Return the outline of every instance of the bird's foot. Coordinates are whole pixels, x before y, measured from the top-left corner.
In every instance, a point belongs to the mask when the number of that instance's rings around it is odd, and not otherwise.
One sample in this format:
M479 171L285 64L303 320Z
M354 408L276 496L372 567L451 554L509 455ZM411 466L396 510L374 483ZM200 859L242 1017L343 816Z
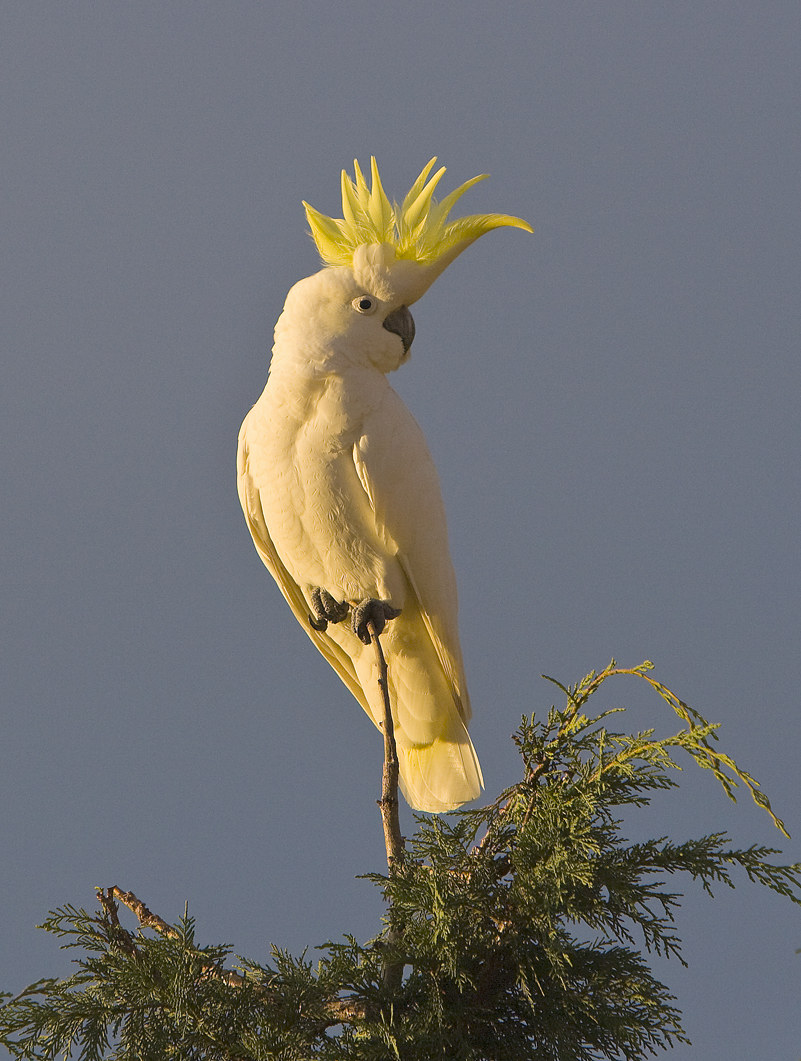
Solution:
M316 588L311 593L311 602L315 614L309 616L309 621L312 628L320 632L325 632L328 622L341 623L347 616L349 609L347 602L339 602L324 589Z
M365 646L371 644L371 635L367 625L372 624L376 635L380 635L384 628L387 621L397 618L401 614L401 610L393 608L388 602L369 597L353 608L351 623L353 630Z

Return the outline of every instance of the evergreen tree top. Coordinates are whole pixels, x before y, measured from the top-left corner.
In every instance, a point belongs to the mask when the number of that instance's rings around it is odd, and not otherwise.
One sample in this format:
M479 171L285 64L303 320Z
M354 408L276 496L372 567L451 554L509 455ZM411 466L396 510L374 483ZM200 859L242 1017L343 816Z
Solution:
M622 815L628 807L646 808L654 794L675 787L676 753L683 752L716 776L732 799L742 785L786 833L755 780L717 747L717 729L650 676L651 664L622 670L613 663L563 691L567 703L541 720L525 716L514 738L522 759L522 778L488 806L443 817L417 817L417 832L386 874L368 875L389 901L383 931L363 945L352 937L324 944L316 961L274 949L269 964L240 958L232 969L230 947L199 945L188 913L172 927L121 888L100 889L97 912L62 906L41 926L81 952L71 978L39 980L0 1007L0 1041L15 1058L148 1061L162 1058L361 1061L395 1058L401 1061L586 1061L603 1058L637 1061L686 1038L675 999L648 967L648 952L683 960L674 920L682 898L672 881L684 873L707 890L736 884L735 872L801 904L801 866L774 864L770 847L734 848L720 831L679 844L666 837L631 843L622 835ZM676 734L656 740L653 730L635 734L611 731L608 720L621 709L587 713L588 701L605 681L626 675L642 679L669 704L684 724ZM136 913L139 926L126 929L118 917L120 901Z

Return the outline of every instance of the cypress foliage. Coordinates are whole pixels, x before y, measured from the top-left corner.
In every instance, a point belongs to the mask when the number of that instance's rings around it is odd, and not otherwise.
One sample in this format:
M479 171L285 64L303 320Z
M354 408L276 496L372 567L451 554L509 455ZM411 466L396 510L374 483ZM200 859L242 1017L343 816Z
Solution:
M646 952L682 958L673 918L681 897L667 883L678 874L686 874L709 892L721 884L733 887L735 870L797 903L801 902L801 865L783 866L770 861L779 851L766 847L732 848L722 832L678 844L665 837L634 843L624 839L620 815L626 807L646 807L655 792L672 788L676 752L684 752L716 776L730 796L742 785L785 832L755 780L716 747L716 729L649 675L651 664L621 670L612 664L571 687L560 686L567 703L541 720L525 716L514 738L522 758L522 779L488 806L443 817L417 817L417 830L402 858L394 860L387 875L369 874L388 902L384 929L364 945L351 937L323 945L316 963L275 949L268 964L239 958L230 966L230 948L197 944L192 917L170 927L131 895L116 888L99 891L97 912L62 906L41 926L81 952L71 978L41 980L6 1000L0 1012L0 1041L16 1058L145 1061L179 1058L183 1061L308 1061L316 1057L328 1061L587 1061L604 1058L636 1061L686 1039L675 1000L646 964ZM624 674L642 679L668 703L683 722L679 732L666 738L614 732L607 725L616 708L593 716L585 711L590 696L608 679ZM128 931L118 920L118 900L138 914L138 931Z

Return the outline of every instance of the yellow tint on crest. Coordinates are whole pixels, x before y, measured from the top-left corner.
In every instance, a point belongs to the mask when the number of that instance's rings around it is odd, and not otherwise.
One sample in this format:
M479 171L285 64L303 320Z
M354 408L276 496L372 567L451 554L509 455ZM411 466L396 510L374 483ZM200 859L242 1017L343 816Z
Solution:
M354 160L354 180L342 170L342 219L330 218L303 202L313 238L324 263L331 266L352 266L356 248L364 245L389 244L395 251L394 257L426 264L435 262L464 241L472 242L485 233L499 227L515 227L532 233L532 227L523 219L503 214L474 215L448 221L449 212L465 192L488 175L479 175L464 183L438 203L433 194L446 169L442 167L428 178L437 159L433 157L424 168L399 207L396 202L390 203L382 185L375 157L371 161L371 189L367 184L358 162Z

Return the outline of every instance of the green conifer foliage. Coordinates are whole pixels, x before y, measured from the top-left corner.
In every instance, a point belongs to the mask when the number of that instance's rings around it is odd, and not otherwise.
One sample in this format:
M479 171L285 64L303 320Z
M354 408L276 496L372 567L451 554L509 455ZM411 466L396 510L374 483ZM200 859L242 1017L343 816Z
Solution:
M387 875L369 874L389 903L383 932L363 945L351 937L324 945L316 963L274 949L269 964L232 958L228 947L198 946L190 916L171 927L120 888L101 891L96 913L66 906L52 913L43 926L80 952L73 977L38 981L0 1008L0 1041L14 1057L193 1061L247 1059L381 1061L579 1061L644 1058L676 1042L686 1042L675 1000L647 966L647 952L682 958L673 918L681 898L668 882L684 873L711 893L715 885L735 886L734 871L801 903L801 866L774 865L775 848L733 849L722 832L678 844L666 837L633 843L623 837L621 816L627 807L646 807L654 793L674 787L675 753L683 751L715 774L729 795L741 784L785 831L755 780L716 748L716 729L650 676L650 663L624 671L612 665L563 690L567 703L542 720L524 717L515 738L522 760L522 779L486 807L441 817L417 817L417 832ZM615 709L593 716L585 710L591 696L607 679L624 675L642 679L671 706L683 723L677 734L656 740L653 731L628 735L607 728ZM138 913L138 931L123 928L118 917L118 899Z

